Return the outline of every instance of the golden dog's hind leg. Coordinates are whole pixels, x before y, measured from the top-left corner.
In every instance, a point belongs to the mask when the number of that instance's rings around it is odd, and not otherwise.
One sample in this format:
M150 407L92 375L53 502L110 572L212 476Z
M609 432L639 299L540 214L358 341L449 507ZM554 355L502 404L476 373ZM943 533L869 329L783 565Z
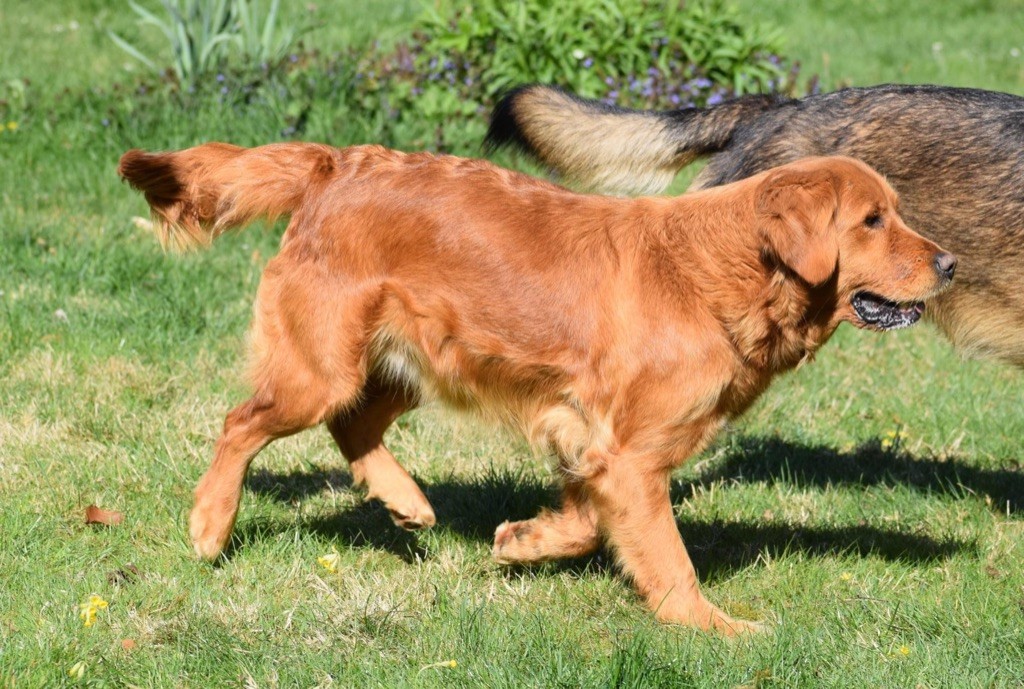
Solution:
M670 502L668 472L659 468L652 470L643 457L620 455L608 459L604 469L587 482L597 515L600 529L606 536L625 572L632 578L637 589L660 621L685 625L718 632L728 636L760 630L760 625L732 618L708 601L700 591L695 570L679 534Z
M365 355L368 325L361 320L366 310L360 306L375 296L370 292L345 295L342 309L335 303L325 303L312 281L294 280L281 285L273 267L284 260L280 255L270 263L260 287L253 333L255 396L228 414L211 465L195 489L195 502L190 517L190 533L196 553L205 560L217 559L227 544L237 516L244 479L253 458L271 441L322 423L324 419L354 405L366 381Z
M213 560L220 556L227 544L237 516L244 479L252 460L262 448L274 439L290 435L316 424L319 420L315 412L302 414L303 406L289 408L281 398L258 395L231 411L226 418L223 431L215 447L215 458L195 489L195 502L190 517L190 533L195 551L202 559Z
M558 559L580 557L590 554L598 548L600 542L596 516L583 488L579 483L568 483L564 489L562 507L557 511L546 510L533 519L515 522L505 522L496 529L492 556L501 564L525 564Z
M416 406L416 395L400 385L391 385L372 378L364 390L360 404L328 420L327 426L342 453L350 463L354 485L366 487L367 498L379 500L387 509L396 525L409 531L434 526L435 518L433 508L412 477L402 468L383 442L383 436L388 427L404 412Z

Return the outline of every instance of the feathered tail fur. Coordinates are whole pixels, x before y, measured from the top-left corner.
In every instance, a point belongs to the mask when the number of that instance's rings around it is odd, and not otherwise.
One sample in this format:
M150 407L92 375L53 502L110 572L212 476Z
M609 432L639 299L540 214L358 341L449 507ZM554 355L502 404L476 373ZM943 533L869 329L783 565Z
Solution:
M629 110L574 96L556 87L530 84L512 91L501 100L493 112L486 144L491 149L511 145L535 157L568 179L598 192L614 194L652 194L664 191L679 170L698 158L724 149L744 120L776 105L780 100L770 96L744 96L710 108L694 108L669 111L643 111Z
M133 187L143 193L152 210L157 235L163 247L188 248L205 245L226 230L244 225L258 218L274 219L297 209L312 186L333 176L338 164L338 149L319 144L293 143L273 144L250 149L222 143L208 143L178 152L158 153L130 150L120 160L117 173Z

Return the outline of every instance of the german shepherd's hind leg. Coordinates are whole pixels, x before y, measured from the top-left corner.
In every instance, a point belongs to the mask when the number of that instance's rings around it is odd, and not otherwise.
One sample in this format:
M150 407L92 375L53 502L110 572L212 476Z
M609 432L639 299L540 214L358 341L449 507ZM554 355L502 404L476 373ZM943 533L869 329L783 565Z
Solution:
M600 543L596 516L582 485L578 483L567 483L563 493L563 504L558 511L545 510L538 516L529 520L502 523L495 532L493 551L494 560L502 564L526 564L552 560L582 557L595 551Z
M700 591L696 572L678 532L670 500L668 471L655 467L645 467L645 456L618 455L608 458L603 469L588 480L588 488L597 515L599 527L613 549L625 573L631 577L637 590L660 621L713 630L727 636L762 630L759 624L734 619L707 600Z
M384 443L383 436L388 427L406 411L416 406L416 394L399 384L390 384L372 377L364 390L359 404L340 413L327 421L327 426L342 453L350 463L354 485L366 488L367 498L379 500L387 509L396 525L408 531L432 527L436 522L433 508L414 480L400 465Z

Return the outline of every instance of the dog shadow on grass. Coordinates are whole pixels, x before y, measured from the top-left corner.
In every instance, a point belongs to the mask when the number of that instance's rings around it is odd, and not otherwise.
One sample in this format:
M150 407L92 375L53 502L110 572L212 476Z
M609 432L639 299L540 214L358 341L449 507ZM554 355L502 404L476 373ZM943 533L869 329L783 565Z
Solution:
M673 504L685 501L701 487L730 482L763 482L801 487L870 486L901 486L932 495L987 501L993 510L1019 516L1024 508L1024 472L1013 468L993 469L976 467L959 461L915 457L873 441L849 451L798 444L779 438L740 436L730 440L711 465L689 480L673 481ZM847 554L876 556L895 561L922 562L944 559L963 551L977 550L976 543L953 538L937 539L922 533L861 523L842 525L804 525L758 520L704 520L686 515L677 524L703 580L723 578L763 557L797 552L815 556ZM490 544L496 526L505 520L529 519L543 507L557 506L557 489L549 479L528 469L491 469L474 476L456 476L420 483L438 515L438 526L466 539ZM300 526L350 547L369 546L389 551L409 561L430 558L417 535L397 529L379 503L359 503L302 519ZM351 491L351 478L346 469L334 466L281 474L258 468L248 478L248 490L290 504L327 491ZM608 556L600 555L548 566L558 570L582 571L607 568ZM260 536L255 531L276 528L265 523L242 531L241 540Z
M1003 514L1024 516L1024 468L1017 463L999 468L978 467L955 458L916 457L896 446L885 448L880 440L869 441L845 452L831 447L797 444L778 437L741 436L732 440L719 460L690 485L708 485L720 480L755 481L804 487L851 486L903 486L922 493L963 499L973 497L986 501L992 509Z

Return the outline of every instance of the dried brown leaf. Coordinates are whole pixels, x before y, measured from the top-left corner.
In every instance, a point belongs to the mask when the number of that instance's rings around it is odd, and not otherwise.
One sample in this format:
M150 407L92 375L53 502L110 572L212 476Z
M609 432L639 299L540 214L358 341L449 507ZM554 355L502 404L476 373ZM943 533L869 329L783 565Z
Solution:
M97 524L107 526L116 526L121 524L124 519L124 515L120 512L102 509L92 503L85 509L85 524Z

